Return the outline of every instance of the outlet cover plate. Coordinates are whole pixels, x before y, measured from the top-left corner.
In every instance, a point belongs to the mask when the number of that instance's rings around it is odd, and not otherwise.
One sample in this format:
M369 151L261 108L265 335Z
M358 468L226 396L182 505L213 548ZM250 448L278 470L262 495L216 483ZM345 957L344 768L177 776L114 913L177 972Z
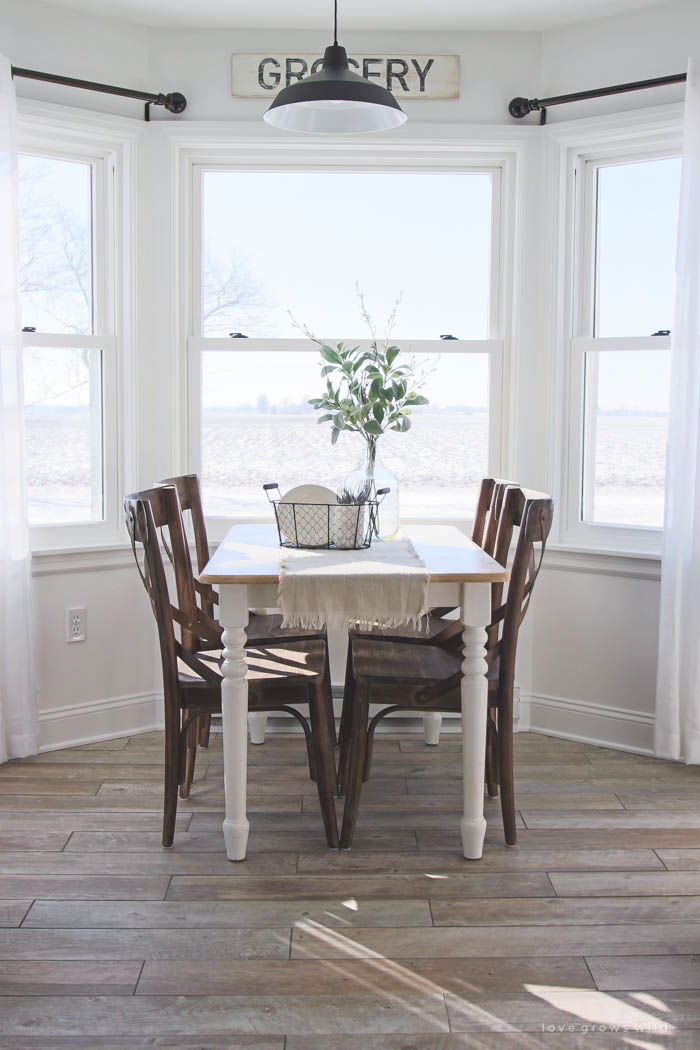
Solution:
M86 640L86 607L66 608L66 643L83 642Z

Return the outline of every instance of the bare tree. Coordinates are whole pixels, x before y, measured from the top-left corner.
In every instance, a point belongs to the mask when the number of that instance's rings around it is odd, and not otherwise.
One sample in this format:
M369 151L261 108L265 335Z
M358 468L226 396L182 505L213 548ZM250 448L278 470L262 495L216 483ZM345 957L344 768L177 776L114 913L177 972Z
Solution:
M205 251L202 278L202 335L221 334L230 330L240 330L246 335L245 329L259 329L264 325L265 312L271 308L263 290L244 265L231 258L224 262L216 259L211 251Z

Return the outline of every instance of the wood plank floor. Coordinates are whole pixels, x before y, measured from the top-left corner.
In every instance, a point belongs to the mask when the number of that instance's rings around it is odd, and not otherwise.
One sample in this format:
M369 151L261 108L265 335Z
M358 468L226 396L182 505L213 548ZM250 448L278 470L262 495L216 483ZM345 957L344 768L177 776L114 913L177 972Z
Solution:
M528 734L516 736L519 845L509 849L503 843L498 802L487 801L488 831L483 861L465 862L459 853L460 761L458 738L447 737L431 749L418 736L379 737L352 852L328 851L300 735L269 736L264 746L249 748L250 824L249 857L238 865L226 860L222 840L223 780L220 737L199 754L192 798L180 804L174 849L160 848L162 739L157 733L41 755L0 767L0 1050L421 1050L577 1050L700 1049L700 769Z

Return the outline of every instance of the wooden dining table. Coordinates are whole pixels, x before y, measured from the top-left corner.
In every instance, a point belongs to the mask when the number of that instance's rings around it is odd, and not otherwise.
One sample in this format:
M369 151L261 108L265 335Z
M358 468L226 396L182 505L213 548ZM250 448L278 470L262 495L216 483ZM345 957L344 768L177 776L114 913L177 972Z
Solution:
M485 653L486 631L491 616L490 583L507 581L508 572L453 525L402 526L401 533L409 538L429 574L428 602L431 607L448 606L459 610L463 628L463 677L461 685L462 729L463 809L460 827L464 858L481 858L486 827L484 815L484 775L487 715L487 690ZM222 708L225 799L224 839L228 858L236 862L246 858L249 829L246 808L247 778L247 730L248 698L245 649L248 608L277 608L280 563L284 553L274 524L239 524L232 527L198 578L219 588L219 620L223 629Z

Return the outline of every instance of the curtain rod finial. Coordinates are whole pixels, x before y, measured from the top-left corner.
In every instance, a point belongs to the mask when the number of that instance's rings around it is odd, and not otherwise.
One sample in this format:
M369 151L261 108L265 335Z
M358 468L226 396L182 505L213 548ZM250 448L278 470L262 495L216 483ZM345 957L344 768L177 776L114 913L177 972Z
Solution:
M523 97L515 97L510 102L508 106L508 110L511 116L520 119L525 117L531 112L539 107L535 99L530 100Z

